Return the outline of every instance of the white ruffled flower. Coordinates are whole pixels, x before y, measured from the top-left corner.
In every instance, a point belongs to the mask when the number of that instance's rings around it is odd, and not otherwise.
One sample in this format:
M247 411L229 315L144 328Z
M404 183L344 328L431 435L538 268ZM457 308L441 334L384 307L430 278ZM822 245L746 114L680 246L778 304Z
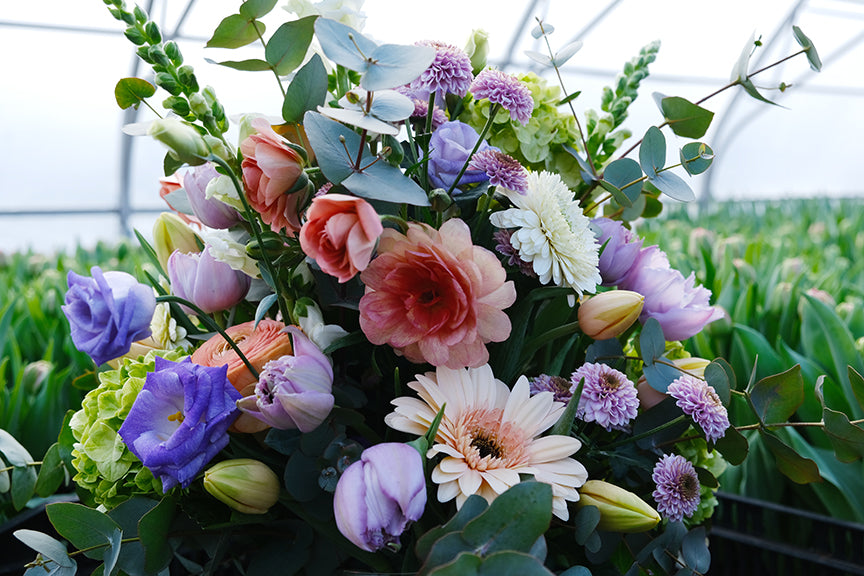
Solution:
M510 242L522 260L533 263L533 269L544 285L552 281L559 286L568 286L577 292L580 297L586 292L593 293L602 281L599 271L599 246L589 225L590 221L583 213L571 190L566 186L558 175L544 171L528 173L528 191L525 195L505 189L501 190L516 207L493 213L490 217L491 223L500 228L516 229L510 237Z
M248 239L248 235L244 232L240 232L243 238L237 236L237 234L226 230L210 230L201 233L205 243L209 246L210 254L218 261L225 263L233 269L242 271L253 278L260 276L257 261L250 257L246 251L245 243Z
M187 348L191 347L191 343L186 339L187 331L182 327L177 325L176 320L170 315L170 305L166 302L157 303L151 323L152 338L158 344L161 349L168 350L172 350L178 348Z
M308 298L304 298L297 302L305 307L305 314L298 315L298 321L303 332L319 349L324 350L334 341L348 334L349 333L340 326L335 324L330 325L324 324L323 315L317 303Z
M287 4L284 9L295 14L300 18L312 15L320 15L326 18L338 21L361 32L365 24L366 14L362 12L363 0L323 0L316 2L308 0L288 0Z
M242 215L244 207L236 187L230 177L225 175L220 175L209 182L206 187L205 192L205 196L208 200L214 198L238 210Z

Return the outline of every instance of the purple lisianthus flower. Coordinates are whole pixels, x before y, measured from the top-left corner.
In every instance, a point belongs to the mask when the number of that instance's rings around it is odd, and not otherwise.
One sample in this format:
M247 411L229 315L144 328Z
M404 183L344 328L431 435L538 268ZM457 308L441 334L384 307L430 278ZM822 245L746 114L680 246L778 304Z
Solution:
M150 324L157 304L152 288L139 282L128 273L116 271L104 272L96 265L91 270L91 277L82 276L70 271L67 276L68 290L65 296L65 304L61 307L70 324L72 340L77 349L90 355L97 365L124 355L129 351L132 343L146 338L151 335Z
M629 273L637 259L642 248L643 240L639 238L630 230L624 227L621 222L605 218L596 218L591 221L601 232L597 237L598 244L604 247L599 258L599 269L603 281L602 286L616 286Z
M167 268L173 294L194 304L206 313L210 313L227 309L236 304L245 297L251 285L251 278L242 271L233 269L227 264L217 260L211 255L209 246L205 246L204 250L199 254L186 254L175 250L168 259Z
M685 340L700 332L705 325L724 316L722 309L710 304L711 291L695 284L695 277L693 272L686 278L677 270L670 267L667 255L656 246L650 246L641 250L629 272L618 284L619 288L633 291L643 295L645 299L640 319L643 323L649 318L655 318L660 324L667 341Z
M431 182L437 188L449 189L452 185L480 137L474 128L464 123L457 121L450 121L443 124L433 132L430 141L428 173ZM462 185L486 181L488 177L484 171L468 168L457 183ZM483 141L478 149L478 152L491 149L498 150Z
M240 214L232 207L218 200L206 198L206 187L211 181L219 176L213 163L207 163L193 168L183 176L183 186L193 212L200 222L211 228L218 229L226 229L241 222Z
M637 414L639 403L636 386L621 372L601 363L585 363L571 375L572 392L576 390L580 381L585 378L576 416L585 422L596 422L607 430L624 429Z
M118 432L129 449L162 483L164 493L175 485L188 486L214 456L226 446L229 440L227 431L239 413L235 405L240 396L227 377L227 366L205 367L193 363L188 358L178 363L156 356L154 372L147 374L145 383Z
M567 404L572 396L573 392L570 381L564 377L542 374L529 380L529 390L532 396L544 392L553 392L554 401Z
M461 97L465 96L474 78L470 58L462 49L444 42L423 40L414 43L419 46L428 46L436 49L436 56L428 68L417 78L406 87L415 98L428 100L429 94L436 93L436 100L442 100L448 92Z
M674 522L681 521L684 516L690 517L698 507L701 499L699 481L694 466L682 456L666 454L660 459L655 466L652 473L652 479L655 483L656 488L651 495L658 504L657 509L660 514Z
M329 414L334 404L334 397L332 393L333 371L328 357L297 328L288 326L287 331L293 335L293 353L268 362L261 371L254 395L248 396L238 402L238 408L276 429L298 429L302 432L310 432L319 426Z
M334 495L334 510L337 527L342 534L361 549L373 552L385 547L399 547L399 537L411 522L418 520L423 514L426 503L426 490L422 459L417 450L405 444L393 443L382 443L366 449L359 460L347 468L339 480Z
M702 428L706 438L710 441L715 441L723 437L730 424L727 411L713 387L703 380L699 379L687 374L684 374L669 385L666 393L676 399L676 405L697 424Z
M533 111L534 103L529 88L516 77L495 69L486 69L478 74L470 88L475 100L487 99L493 104L498 104L509 112L511 119L519 122L524 125L528 123Z
M487 174L491 185L514 191L524 195L527 191L527 173L523 166L515 159L497 150L489 149L480 151L473 156L469 164L469 169L482 170Z

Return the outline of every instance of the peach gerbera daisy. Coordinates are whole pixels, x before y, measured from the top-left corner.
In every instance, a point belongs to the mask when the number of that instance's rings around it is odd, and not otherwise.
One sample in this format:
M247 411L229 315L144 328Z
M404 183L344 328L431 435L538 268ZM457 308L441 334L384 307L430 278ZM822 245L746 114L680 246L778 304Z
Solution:
M560 418L565 404L554 401L552 393L546 392L530 396L528 380L522 375L511 390L495 377L488 363L477 368L453 369L438 367L436 371L417 376L409 385L421 398L400 397L393 400L396 409L385 417L385 422L394 429L420 435L425 434L439 410L446 404L443 417L433 445L426 454L429 459L439 454L444 456L432 472L432 480L438 484L438 501L445 502L455 499L459 509L471 494L478 494L489 502L512 486L520 482L520 474L531 475L538 481L550 484L553 490L553 514L565 521L569 515L566 502L579 500L578 488L587 480L587 471L581 463L569 457L582 446L578 439L562 435L539 436Z

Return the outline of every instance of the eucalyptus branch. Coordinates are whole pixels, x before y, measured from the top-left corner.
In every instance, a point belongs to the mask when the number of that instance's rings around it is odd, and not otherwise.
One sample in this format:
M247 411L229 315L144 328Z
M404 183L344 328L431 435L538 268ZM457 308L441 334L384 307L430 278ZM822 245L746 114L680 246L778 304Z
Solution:
M591 157L580 121L571 100L570 99L567 103L571 111L571 113L575 121L579 136L586 154L586 160L591 170L592 175L598 177L594 163ZM554 60L554 55L542 22L541 18L536 18L544 38L550 57L550 62L555 72L565 97L567 96L567 91L559 68Z
M471 160L478 149L494 123L494 119L501 107L500 104L490 102L490 106L489 117L486 122L475 145L465 161L459 172L447 191L447 195L452 195L454 189L455 189L461 178L467 170Z
M44 463L41 461L36 461L32 462L29 462L25 464L25 466L30 467L40 466ZM17 467L15 466L6 466L8 467L0 468L0 473L3 473L8 472L13 470Z
M286 95L286 91L280 78L275 66L274 67L271 63L270 68L274 75L276 79L280 89L283 99ZM258 38L262 45L266 51L267 45L257 25L254 25L258 22L253 23L253 27Z
M679 416L645 432L620 440L604 447L604 451L615 448L647 438L657 433L670 428L682 422L686 421L686 416L682 414Z

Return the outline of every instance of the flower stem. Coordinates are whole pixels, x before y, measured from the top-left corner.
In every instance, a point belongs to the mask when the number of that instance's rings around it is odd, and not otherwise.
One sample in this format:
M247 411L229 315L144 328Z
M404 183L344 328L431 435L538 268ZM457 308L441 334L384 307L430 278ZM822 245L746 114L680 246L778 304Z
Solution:
M685 415L681 415L659 426L647 431L610 444L604 447L604 450L607 450L619 447L651 436L659 432L672 427L687 420Z

